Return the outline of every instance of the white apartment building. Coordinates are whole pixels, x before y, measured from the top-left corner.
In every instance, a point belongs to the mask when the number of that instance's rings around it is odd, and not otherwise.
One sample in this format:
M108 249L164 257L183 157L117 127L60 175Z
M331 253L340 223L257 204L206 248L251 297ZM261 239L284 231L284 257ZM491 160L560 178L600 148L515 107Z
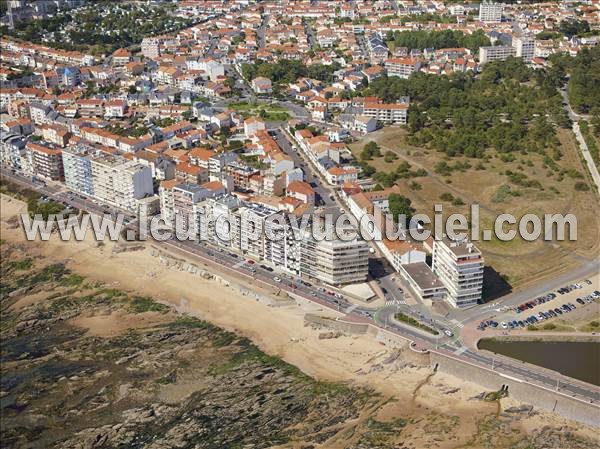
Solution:
M129 161L121 157L107 154L103 154L91 158L91 167L93 182L94 196L102 202L113 205L119 208L133 212L137 211L137 200L153 194L153 185L151 169L148 167L133 161Z
M500 46L488 46L479 48L479 60L480 64L484 64L496 60L504 60L508 58L516 55L516 50L513 46L504 45Z
M205 199L195 204L194 208L199 226L198 232L202 239L218 246L229 248L248 257L267 263L278 269L314 278L333 285L362 282L367 278L369 247L364 240L356 239L349 241L336 239L317 241L308 230L293 229L284 212L261 204L246 202L230 194L225 194L218 197ZM161 211L163 217L170 214Z
M396 76L402 78L407 78L413 73L419 71L420 67L420 62L415 58L406 57L404 58L391 58L387 59L385 63L385 67L387 71L388 76Z
M361 239L346 241L339 239L325 239L318 241L307 233L300 243L300 273L333 285L349 284L366 281L368 273L368 264L369 248L366 242Z
M469 240L455 241L445 237L440 240L434 240L433 252L432 269L446 288L446 300L455 307L465 307L476 305L482 296L484 265L484 260L480 251Z
M394 104L372 103L365 103L363 111L363 115L374 118L379 121L384 123L407 124L407 116L408 104Z
M503 4L485 0L480 4L479 15L479 20L483 22L500 22L502 18Z
M162 218L167 226L173 227L174 223L174 212L175 214L173 188L180 182L176 178L171 180L166 180L161 182L159 189L159 197L161 218Z
M512 41L512 45L515 50L515 56L522 58L524 62L531 62L531 61L535 55L535 39L531 37L523 36L518 37L514 37Z
M141 49L142 53L146 58L153 59L157 58L160 54L160 42L157 38L147 37L142 40L141 45Z
M89 196L94 196L93 181L90 156L94 154L94 150L92 148L82 145L74 147L66 147L62 152L65 181L66 186L72 191Z
M205 197L207 190L196 184L184 183L180 183L172 188L173 218L179 216L178 222L180 227L179 231L188 232L192 235L197 235L198 231L197 215L195 205Z
M209 173L211 180L220 179L222 172L227 165L237 159L237 154L233 152L222 152L213 154L208 160L208 165Z

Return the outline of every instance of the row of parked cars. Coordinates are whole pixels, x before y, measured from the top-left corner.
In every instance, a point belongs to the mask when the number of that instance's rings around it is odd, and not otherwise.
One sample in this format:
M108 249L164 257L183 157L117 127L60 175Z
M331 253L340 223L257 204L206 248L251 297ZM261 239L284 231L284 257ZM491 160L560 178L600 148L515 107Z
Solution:
M596 290L589 295L577 298L576 301L582 305L589 303L595 300L600 298L600 291Z
M577 289L581 289L582 288L582 283L586 283L584 284L591 285L592 281L588 279L585 280L580 283L575 283L561 288L556 291L560 294L563 295Z
M550 293L539 297L515 307L514 310L517 313L521 313L538 305L543 304L556 298L558 296L554 293ZM576 283L565 286L557 290L557 294L563 295L572 291L583 288L583 284L591 285L592 281L588 279L577 283Z
M534 325L545 320L558 316L576 309L576 305L569 303L557 308L547 310L546 312L540 312L536 315L532 315L522 320L514 320L507 322L498 323L497 321L491 320L482 321L477 328L482 331L488 327L492 328L513 329L524 328L531 325Z
M522 304L514 308L515 313L521 313L536 306L548 302L557 297L555 293L550 293L544 296L541 296L530 301Z
M551 308L546 311L540 312L536 315L531 315L521 320L515 320L499 323L494 320L485 320L479 323L478 330L484 330L487 328L493 328L512 329L523 328L560 315L568 313L578 307L574 304L570 302L559 307ZM514 309L517 313L521 313L536 306L550 301L557 297L553 292L523 304ZM584 305L600 298L600 291L597 290L588 295L576 298L577 303ZM564 294L574 290L582 288L581 283L575 283L557 290L557 293ZM589 279L581 282L591 285L592 283Z

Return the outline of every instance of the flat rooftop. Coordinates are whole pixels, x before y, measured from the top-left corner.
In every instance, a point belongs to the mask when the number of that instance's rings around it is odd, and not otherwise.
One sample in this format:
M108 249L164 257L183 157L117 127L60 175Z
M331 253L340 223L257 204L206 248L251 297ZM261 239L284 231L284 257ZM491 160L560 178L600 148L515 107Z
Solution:
M421 290L425 290L444 287L444 285L432 271L430 267L425 262L421 262L417 263L402 265L402 268L411 279Z
M471 255L476 256L482 254L479 250L472 242L468 240L456 241L452 240L446 236L443 237L443 242L455 256L459 257L463 257Z

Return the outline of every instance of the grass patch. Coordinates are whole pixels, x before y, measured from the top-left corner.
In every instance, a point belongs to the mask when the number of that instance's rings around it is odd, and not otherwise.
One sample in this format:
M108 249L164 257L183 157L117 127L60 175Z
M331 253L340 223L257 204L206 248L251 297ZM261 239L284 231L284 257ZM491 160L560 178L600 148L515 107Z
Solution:
M391 438L393 438L399 434L404 427L408 424L408 420L400 418L387 422L381 421L371 418L369 418L366 423L366 432L360 437L359 445L366 447L388 447Z
M7 261L5 270L9 272L10 271L16 270L18 271L22 271L30 269L33 265L33 259L31 258L26 258L21 260L15 261Z
M596 320L593 320L588 323L582 326L581 326L579 330L583 332L596 332L600 331L600 321Z
M232 103L228 105L229 108L241 114L246 118L253 116L258 116L264 120L269 121L284 121L289 120L290 116L286 109L276 104L259 103L253 104L246 102L240 102L236 103Z
M396 313L394 316L395 319L401 322L408 324L413 327L423 330L433 335L439 335L438 331L418 321L417 320L402 313Z
M183 316L172 322L166 324L165 326L174 329L180 329L184 328L191 329L205 329L216 330L217 328L213 325L207 322L194 317L188 316Z
M163 304L158 303L151 298L137 296L132 298L129 304L129 308L132 312L136 313L153 312L157 312L166 313L169 309L169 307Z
M574 331L575 329L569 326L553 323L547 323L540 325L531 325L527 327L527 331L546 331L565 332Z
M79 275L75 274L70 274L62 279L60 283L63 286L69 287L73 287L81 285L85 279L85 278Z

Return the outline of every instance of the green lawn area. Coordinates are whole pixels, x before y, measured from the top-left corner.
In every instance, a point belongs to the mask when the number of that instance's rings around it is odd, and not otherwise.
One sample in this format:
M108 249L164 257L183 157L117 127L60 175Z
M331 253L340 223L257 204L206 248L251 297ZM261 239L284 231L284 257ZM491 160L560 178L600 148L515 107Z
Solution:
M438 335L439 333L438 331L430 327L403 313L398 313L394 314L394 318L399 321L403 322L409 325L425 331L434 335Z
M258 116L268 121L286 121L291 117L285 108L276 104L258 103L239 102L229 104L229 108L241 114L245 117Z

